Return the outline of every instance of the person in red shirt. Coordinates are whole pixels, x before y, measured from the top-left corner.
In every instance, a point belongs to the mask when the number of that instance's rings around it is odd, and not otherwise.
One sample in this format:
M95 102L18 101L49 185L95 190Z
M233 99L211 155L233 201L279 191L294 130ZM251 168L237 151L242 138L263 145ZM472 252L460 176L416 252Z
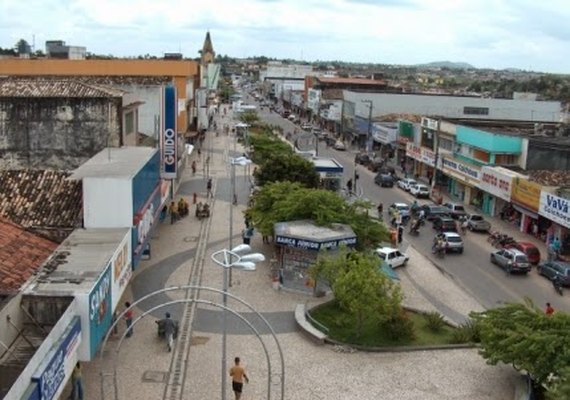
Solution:
M127 327L127 332L125 336L128 338L132 336L133 334L132 322L133 322L134 313L132 309L129 309L124 315L125 320ZM127 309L131 306L130 302L125 302L125 306Z
M546 304L545 314L547 315L551 315L554 314L554 309L549 302L547 303Z

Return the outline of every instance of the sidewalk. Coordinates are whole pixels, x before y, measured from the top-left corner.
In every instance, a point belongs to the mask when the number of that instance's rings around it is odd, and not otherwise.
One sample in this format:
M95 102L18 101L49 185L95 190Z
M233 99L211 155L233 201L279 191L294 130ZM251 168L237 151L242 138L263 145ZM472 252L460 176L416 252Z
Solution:
M264 253L267 259L253 272L233 271L231 293L245 300L266 317L274 328L285 355L285 399L371 399L382 393L383 399L507 399L512 397L518 376L509 366L487 366L475 349L402 353L337 353L333 346L316 346L297 330L293 315L296 304L308 302L310 307L329 298L317 299L272 288L269 266L273 253L271 245L263 244L260 235L255 235L251 243L254 251ZM202 167L193 177L189 167L185 173L177 198L183 195L190 199L195 191L203 202L206 190L206 171L214 179L214 197L211 217L198 222L191 204L190 216L170 225L167 220L157 227L152 243L152 260L144 261L135 274L121 303L160 288L191 283L214 288L222 288L222 269L209 258L214 251L229 247L228 241L230 205L228 155L232 156L233 142L229 136L209 134L202 152L201 167L205 157L210 154L209 171ZM189 308L193 322L176 342L176 350L168 354L165 342L157 340L154 319L161 318L164 311L158 311L135 326L134 335L123 343L117 363L117 399L220 399L221 337L221 313L219 308L201 305L197 309ZM450 321L461 323L470 311L483 308L411 246L407 251L411 258L407 267L398 269L407 306L428 311L439 311ZM252 382L244 388L243 400L267 398L268 368L260 341L243 322L230 315L228 319L227 364L229 369L235 356L242 357ZM239 204L233 211L233 246L240 244L244 210L249 186L242 169L235 169ZM88 399L100 399L100 363L96 361L84 366L84 380ZM279 384L280 372L276 348L272 345L267 349L271 358L273 398L280 398ZM251 311L233 301L227 304L241 313L259 329L263 339L270 342L270 337ZM200 290L199 299L220 302L220 296ZM104 364L109 371L111 350L119 341L112 340L106 351ZM181 319L185 307L178 305L169 308L176 319ZM112 378L106 377L105 399L112 399ZM161 301L184 298L184 292L160 296ZM227 399L233 399L228 378ZM159 302L155 301L144 304L146 310ZM189 348L184 347L184 334L188 335ZM125 325L121 323L119 333L124 333ZM238 144L237 155L242 153ZM138 309L136 317L144 310Z

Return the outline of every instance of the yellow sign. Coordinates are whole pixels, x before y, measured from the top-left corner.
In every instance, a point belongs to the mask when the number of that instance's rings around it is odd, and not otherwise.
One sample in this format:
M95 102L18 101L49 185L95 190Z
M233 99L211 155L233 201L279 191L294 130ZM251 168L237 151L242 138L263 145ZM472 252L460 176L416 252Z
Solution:
M519 178L515 178L512 182L512 189L511 200L533 211L538 212L540 201L540 197L542 186L536 183L528 181L529 180Z

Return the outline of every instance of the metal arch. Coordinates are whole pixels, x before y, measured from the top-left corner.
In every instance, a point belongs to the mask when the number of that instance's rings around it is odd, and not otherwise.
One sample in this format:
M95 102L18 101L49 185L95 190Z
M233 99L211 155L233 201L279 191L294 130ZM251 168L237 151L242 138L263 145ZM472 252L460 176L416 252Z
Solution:
M190 289L203 290L228 296L233 299L244 305L260 318L269 330L274 340L277 347L280 359L281 369L281 400L284 400L285 386L285 371L284 354L275 332L274 330L265 317L261 314L249 303L237 296L219 289L196 285L182 285L178 286L173 286L152 292L131 303L131 306L118 315L114 323L113 322L104 339L100 354L100 359L103 360L103 350L114 328L123 318L126 313L140 303L158 294L180 290L186 290ZM213 305L222 309L223 306L213 302ZM228 308L228 311L235 312L232 308ZM192 300L193 299L185 299L185 302ZM164 303L165 306L171 303ZM238 313L239 317L242 318L240 314Z

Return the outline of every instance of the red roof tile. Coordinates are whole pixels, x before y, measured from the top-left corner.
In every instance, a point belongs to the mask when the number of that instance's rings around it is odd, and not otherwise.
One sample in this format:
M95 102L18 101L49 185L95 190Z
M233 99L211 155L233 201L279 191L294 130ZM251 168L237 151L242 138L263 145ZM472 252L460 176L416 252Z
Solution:
M0 217L0 296L16 293L21 287L43 264L58 246L58 244L28 232L23 227Z

